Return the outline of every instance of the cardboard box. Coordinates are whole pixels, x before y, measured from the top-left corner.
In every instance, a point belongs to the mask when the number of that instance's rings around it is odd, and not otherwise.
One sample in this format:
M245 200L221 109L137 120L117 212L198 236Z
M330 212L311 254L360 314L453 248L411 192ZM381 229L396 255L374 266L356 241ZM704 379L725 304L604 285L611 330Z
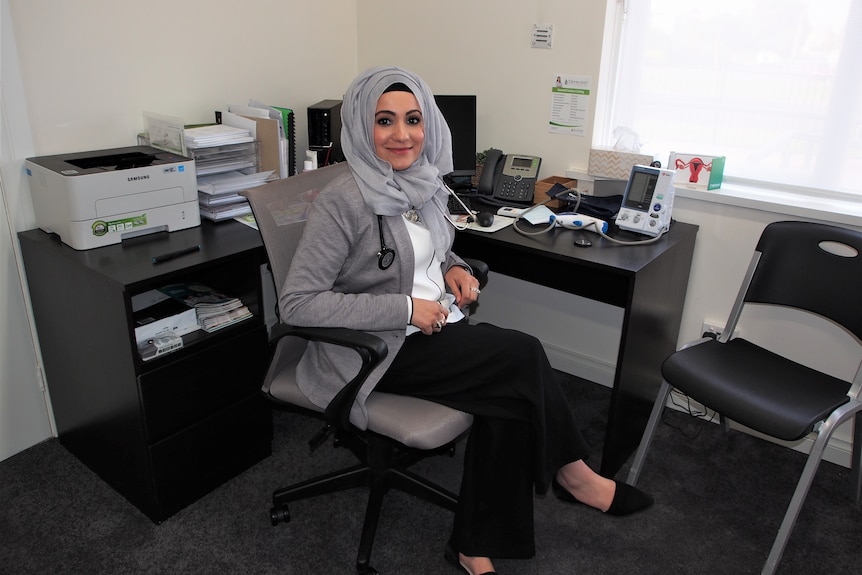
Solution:
M624 180L628 181L633 165L649 165L654 159L652 155L601 148L592 148L590 152L588 170L589 175L596 177Z
M690 154L670 152L668 168L676 171L674 182L674 187L698 190L711 190L720 188L722 182L726 156L717 156Z
M567 177L556 176L553 176L536 181L534 192L533 204L538 204L550 198L547 193L555 184L560 184L568 188L573 188L577 186L577 181ZM565 200L553 200L545 205L551 209L556 209L564 207L567 203Z

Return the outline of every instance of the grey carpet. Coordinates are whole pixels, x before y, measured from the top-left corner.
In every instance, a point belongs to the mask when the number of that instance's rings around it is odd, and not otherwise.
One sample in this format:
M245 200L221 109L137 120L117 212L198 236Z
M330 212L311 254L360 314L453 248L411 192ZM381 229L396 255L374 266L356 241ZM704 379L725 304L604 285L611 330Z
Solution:
M275 412L273 455L157 526L149 520L52 439L31 448L0 463L0 573L33 574L351 574L364 510L364 493L354 490L291 504L292 522L273 527L269 523L270 495L275 488L354 462L349 452L326 445L310 456L305 444L320 422L296 414ZM536 499L537 557L527 561L497 560L500 574L759 574L805 459L802 454L735 432L725 437L717 426L677 412L666 413L639 485L655 495L657 503L650 511L628 518L611 518L586 508L567 506L551 497ZM832 464L822 463L778 572L783 574L846 573L859 570L862 512L848 501L849 470ZM397 491L387 496L371 563L383 574L417 574L458 573L443 561L442 552L451 524L451 514ZM564 377L575 405L573 409L595 452L589 463L598 463L610 389ZM443 456L420 463L415 469L457 491L461 458Z

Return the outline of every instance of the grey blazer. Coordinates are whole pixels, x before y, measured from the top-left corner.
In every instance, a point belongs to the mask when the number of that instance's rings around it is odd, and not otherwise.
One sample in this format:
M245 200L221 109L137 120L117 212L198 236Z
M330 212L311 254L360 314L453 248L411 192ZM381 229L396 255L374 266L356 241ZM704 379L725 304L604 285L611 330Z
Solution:
M403 343L409 319L409 296L413 289L414 263L412 245L405 223L401 215L383 218L383 236L386 247L395 249L396 255L393 265L383 271L377 266L380 241L377 217L364 202L351 172L345 169L345 174L332 181L313 202L311 212L279 298L281 318L285 324L299 326L345 327L374 333L386 342L389 352L385 361L372 372L363 386L351 411L351 422L363 430L367 425L366 398L388 368ZM323 408L358 371L361 362L354 351L332 344L311 342L297 367L297 384L311 402ZM451 251L455 230L449 226L447 260L443 265L443 273L455 264L470 268Z

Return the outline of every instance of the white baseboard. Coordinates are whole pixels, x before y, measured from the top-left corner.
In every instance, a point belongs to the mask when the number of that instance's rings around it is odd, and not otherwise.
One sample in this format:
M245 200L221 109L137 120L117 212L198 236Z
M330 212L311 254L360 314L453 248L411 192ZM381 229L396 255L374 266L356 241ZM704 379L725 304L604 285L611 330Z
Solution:
M558 370L610 388L613 384L615 373L615 364L593 358L543 342L543 346L550 362L553 367Z

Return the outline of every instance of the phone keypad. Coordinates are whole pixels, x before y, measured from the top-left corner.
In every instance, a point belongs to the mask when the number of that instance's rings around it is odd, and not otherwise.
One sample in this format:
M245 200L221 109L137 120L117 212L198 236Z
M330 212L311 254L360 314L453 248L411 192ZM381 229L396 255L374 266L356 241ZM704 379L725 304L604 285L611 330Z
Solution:
M501 199L510 199L518 201L522 201L531 200L533 196L533 180L529 179L525 181L518 177L517 179L513 178L502 178L497 196Z

